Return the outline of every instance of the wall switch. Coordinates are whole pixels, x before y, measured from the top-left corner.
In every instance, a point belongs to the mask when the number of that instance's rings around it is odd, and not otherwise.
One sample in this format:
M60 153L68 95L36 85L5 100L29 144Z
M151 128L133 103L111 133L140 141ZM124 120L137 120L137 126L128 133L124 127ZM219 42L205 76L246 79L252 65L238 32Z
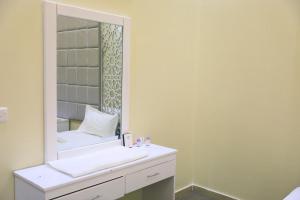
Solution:
M0 107L0 123L3 123L7 121L8 119L8 108L6 107Z

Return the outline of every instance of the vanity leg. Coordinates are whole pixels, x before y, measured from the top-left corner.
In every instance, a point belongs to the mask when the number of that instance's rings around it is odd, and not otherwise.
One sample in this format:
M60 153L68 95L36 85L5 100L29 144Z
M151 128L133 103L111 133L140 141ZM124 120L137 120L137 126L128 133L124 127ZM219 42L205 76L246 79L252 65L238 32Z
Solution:
M143 195L143 200L175 200L174 185L174 177L171 177L166 179L151 185L144 188L143 187L142 197Z

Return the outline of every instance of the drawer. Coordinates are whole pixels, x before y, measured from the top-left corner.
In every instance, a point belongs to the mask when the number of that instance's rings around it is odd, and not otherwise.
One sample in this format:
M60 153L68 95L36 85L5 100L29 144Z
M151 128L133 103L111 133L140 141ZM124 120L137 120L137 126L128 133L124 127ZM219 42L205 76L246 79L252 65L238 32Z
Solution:
M126 193L130 193L131 192L139 189L172 176L175 176L176 165L176 161L174 160L168 162L151 167L131 174L126 175Z
M104 183L87 188L67 195L57 198L52 199L54 200L114 200L121 197L125 195L124 177L122 177Z

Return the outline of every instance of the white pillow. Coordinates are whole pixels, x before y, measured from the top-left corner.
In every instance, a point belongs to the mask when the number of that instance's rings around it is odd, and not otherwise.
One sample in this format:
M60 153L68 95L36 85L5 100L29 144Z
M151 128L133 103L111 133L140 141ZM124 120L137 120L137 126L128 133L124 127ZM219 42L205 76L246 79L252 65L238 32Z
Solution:
M115 135L116 128L118 123L118 115L112 115L104 113L88 105L86 105L85 117L78 130L91 134L100 136L104 137L107 136L111 136Z

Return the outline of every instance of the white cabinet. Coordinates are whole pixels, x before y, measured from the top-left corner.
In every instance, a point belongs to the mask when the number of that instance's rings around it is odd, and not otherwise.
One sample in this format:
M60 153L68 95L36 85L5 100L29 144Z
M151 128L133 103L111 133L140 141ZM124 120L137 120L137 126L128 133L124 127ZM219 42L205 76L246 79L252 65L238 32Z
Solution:
M139 160L114 167L76 178L71 177L63 173L57 171L46 165L42 165L13 172L15 176L15 199L18 200L111 200L118 199L126 194L139 189L143 189L143 200L149 200L155 198L155 200L174 200L174 185L176 166L176 150L156 145L152 145L149 147L138 147L148 151L148 156Z

